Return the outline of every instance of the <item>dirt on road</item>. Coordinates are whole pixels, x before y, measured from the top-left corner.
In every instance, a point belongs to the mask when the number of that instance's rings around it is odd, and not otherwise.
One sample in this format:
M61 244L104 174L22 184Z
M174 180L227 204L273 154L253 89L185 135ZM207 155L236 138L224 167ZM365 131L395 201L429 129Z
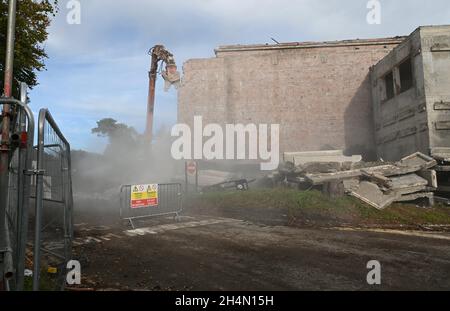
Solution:
M271 225L242 220L192 214L176 223L169 219L154 219L141 223L138 230L127 230L116 227L89 230L89 224L82 225L85 229L75 241L75 254L82 264L83 286L95 289L140 290L450 290L450 233L399 232L392 231L344 228L296 228L279 225ZM369 286L366 279L369 271L366 264L372 260L378 260L381 264L382 285Z

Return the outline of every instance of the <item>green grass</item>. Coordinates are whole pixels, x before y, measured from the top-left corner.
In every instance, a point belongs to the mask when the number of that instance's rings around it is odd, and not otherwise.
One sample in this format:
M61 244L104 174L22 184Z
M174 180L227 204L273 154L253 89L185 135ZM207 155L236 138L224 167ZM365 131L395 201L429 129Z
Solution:
M56 291L60 290L60 289L57 283L57 279L56 276L53 276L49 274L45 271L44 270L41 274L40 281L40 291ZM33 278L31 277L25 277L24 284L24 291L32 291L33 283Z
M394 204L384 210L380 211L352 197L346 196L333 200L328 198L318 191L300 191L280 188L276 189L253 190L245 192L234 192L208 193L192 199L188 205L199 208L220 210L225 212L229 209L237 210L241 209L245 213L245 209L259 210L276 209L288 214L291 222L301 221L316 222L327 222L353 224L375 224L386 225L393 224L414 225L437 224L450 224L450 208L440 205L430 208L422 208L412 204Z

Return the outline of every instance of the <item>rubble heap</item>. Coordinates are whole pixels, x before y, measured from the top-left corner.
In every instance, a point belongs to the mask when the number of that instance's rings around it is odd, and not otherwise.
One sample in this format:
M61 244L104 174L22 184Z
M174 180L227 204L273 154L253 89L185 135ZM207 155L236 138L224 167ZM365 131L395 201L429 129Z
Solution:
M379 162L375 163L359 162L313 162L296 165L291 162L286 162L280 166L279 171L271 176L273 183L301 189L306 189L314 187L321 187L324 192L333 197L347 194L353 196L378 209L383 209L395 202L413 201L422 198L427 198L432 206L434 194L438 187L436 171L432 169L437 165L436 160L422 153L416 153L394 163Z

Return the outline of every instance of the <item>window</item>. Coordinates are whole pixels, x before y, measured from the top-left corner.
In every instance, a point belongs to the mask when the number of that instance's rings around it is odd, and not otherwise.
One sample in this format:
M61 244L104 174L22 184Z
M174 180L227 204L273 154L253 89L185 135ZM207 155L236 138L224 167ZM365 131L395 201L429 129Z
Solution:
M391 72L387 74L384 78L385 88L385 100L389 100L395 97L394 89L394 86L393 73L391 70Z
M407 60L402 63L399 67L401 90L400 92L404 92L412 88L413 86L413 75L411 58L408 58Z

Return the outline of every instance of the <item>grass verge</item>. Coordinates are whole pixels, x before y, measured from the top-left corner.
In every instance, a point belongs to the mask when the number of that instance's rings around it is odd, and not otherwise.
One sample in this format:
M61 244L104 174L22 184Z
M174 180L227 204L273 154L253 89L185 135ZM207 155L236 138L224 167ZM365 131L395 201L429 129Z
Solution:
M232 216L241 215L245 218L256 213L261 215L279 213L287 216L287 222L292 225L301 224L340 225L344 224L357 225L402 225L409 226L432 225L450 225L450 208L439 204L432 208L425 208L412 204L394 204L383 210L378 210L352 197L346 196L335 200L330 199L318 191L311 191L301 192L289 189L277 188L279 189L265 189L240 192L207 193L190 199L187 205L188 208L219 213L224 216Z

